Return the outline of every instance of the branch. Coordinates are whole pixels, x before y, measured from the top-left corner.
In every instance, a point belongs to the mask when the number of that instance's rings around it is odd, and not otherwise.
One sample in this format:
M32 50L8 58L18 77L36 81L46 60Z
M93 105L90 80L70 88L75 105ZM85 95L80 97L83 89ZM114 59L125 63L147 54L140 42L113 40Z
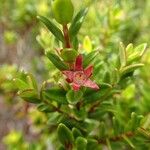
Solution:
M67 25L63 25L63 30L65 42L65 47L67 48L71 48L70 38L69 37L69 33Z
M99 101L95 103L90 107L90 110L89 108L88 113L90 113L94 112L96 108L100 105L100 101Z
M54 110L55 111L62 114L66 115L69 119L72 119L78 122L80 120L77 119L73 116L63 111L58 107L57 107L50 103L46 100L43 100L43 102L47 104L52 106Z
M109 140L113 142L117 142L123 140L125 136L126 137L130 138L136 135L136 132L129 131L125 133L114 137L110 137ZM140 127L136 129L137 132L148 137L149 139L150 137L150 133L146 132L148 131L142 127ZM105 144L103 145L107 144L107 139L97 139L98 143L101 144Z
M113 137L110 137L109 140L113 142L117 142L123 140L124 138L124 136L129 137L129 138L134 136L136 134L130 131L128 132L127 132L123 134ZM99 144L102 144L106 145L107 143L106 139L97 139L97 140Z

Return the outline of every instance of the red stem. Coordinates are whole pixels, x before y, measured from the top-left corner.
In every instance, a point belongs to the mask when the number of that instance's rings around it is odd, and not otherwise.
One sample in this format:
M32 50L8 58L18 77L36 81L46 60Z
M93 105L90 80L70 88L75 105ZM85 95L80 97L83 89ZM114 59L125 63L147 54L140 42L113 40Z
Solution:
M128 131L130 132L124 133L124 134L113 137L110 137L109 140L113 142L117 142L122 140L124 135L128 137L129 138L134 136L135 134L135 133ZM106 139L99 139L98 142L100 144L106 144Z
M63 30L65 42L65 47L67 48L71 48L70 38L69 37L69 33L67 25L63 25Z

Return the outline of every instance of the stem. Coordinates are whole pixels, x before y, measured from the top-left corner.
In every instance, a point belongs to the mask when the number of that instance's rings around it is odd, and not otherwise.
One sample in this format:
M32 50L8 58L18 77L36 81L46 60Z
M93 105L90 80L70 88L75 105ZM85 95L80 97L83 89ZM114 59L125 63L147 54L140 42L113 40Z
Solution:
M24 109L24 114L26 118L27 119L28 119L27 115L29 110L30 104L27 102L25 102ZM29 133L29 129L30 125L27 121L24 125L24 133L27 134Z
M67 48L71 48L70 38L69 37L69 33L67 25L68 24L64 25L63 26L63 30L65 42L65 47Z
M27 115L28 111L28 110L30 106L28 102L25 102L24 109L24 114Z
M48 105L51 105L53 107L54 111L55 113L55 111L61 114L63 114L68 117L68 118L78 122L79 120L72 115L67 113L63 111L58 107L57 107L50 103L46 100L43 100L44 103Z
M75 66L74 68L74 63L68 63L70 70L74 70Z
M68 143L66 144L65 145L65 149L68 150L72 150L72 144Z
M108 149L108 150L112 150L109 139L107 137L106 141Z
M98 102L94 103L90 108L88 112L89 113L93 113L95 110L100 104L99 100Z
M110 136L109 141L115 142L120 141L124 139L124 136L128 137L132 137L136 134L134 133L129 131L129 132L113 137L111 137ZM105 144L106 145L107 144L107 140L109 139L98 139L98 143L101 144Z
M79 101L76 105L77 110L79 111L82 105L82 101Z
M102 97L100 101L98 101L91 105L91 106L88 111L89 114L92 113L96 110L96 108L100 106L101 102L105 100L109 95L111 91L111 89L109 89L106 94Z

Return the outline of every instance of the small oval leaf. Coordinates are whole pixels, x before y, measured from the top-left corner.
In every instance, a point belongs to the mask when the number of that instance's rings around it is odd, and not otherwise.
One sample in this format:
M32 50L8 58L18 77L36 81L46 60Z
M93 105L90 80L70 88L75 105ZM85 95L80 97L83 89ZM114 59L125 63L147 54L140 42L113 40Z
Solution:
M126 66L127 58L126 54L126 50L122 42L120 42L119 54L120 58L121 67L122 67Z
M127 66L121 69L120 72L121 76L125 75L126 74L134 71L139 68L144 66L144 64L140 63L139 64L135 64Z
M66 97L69 103L71 104L75 104L80 101L83 95L82 91L77 91L71 90L67 92Z
M82 137L78 137L75 142L75 143L77 150L86 150L87 142L87 140L86 139Z
M64 125L65 124L60 123L57 129L58 137L60 142L64 145L72 144L74 140L73 135L70 129Z
M26 101L32 103L39 103L42 101L38 98L38 94L37 91L36 91L33 89L25 89L27 90L19 91L18 94L19 96Z
M55 101L60 104L67 104L68 103L66 97L66 91L62 89L56 88L52 88L50 89L41 91L43 92L43 97L48 100L51 101Z

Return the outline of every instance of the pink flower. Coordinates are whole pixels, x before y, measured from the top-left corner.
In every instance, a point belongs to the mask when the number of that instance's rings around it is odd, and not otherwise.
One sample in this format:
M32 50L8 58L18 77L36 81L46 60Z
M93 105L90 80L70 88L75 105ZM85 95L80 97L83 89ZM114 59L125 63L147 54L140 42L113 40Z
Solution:
M95 83L89 79L91 77L93 70L93 66L90 66L85 69L84 70L82 64L83 58L81 54L76 58L75 67L74 65L74 69L73 71L67 70L61 72L67 77L66 81L72 84L73 90L77 91L79 90L81 86L83 86L95 89L97 89L95 90L99 89L99 86Z

